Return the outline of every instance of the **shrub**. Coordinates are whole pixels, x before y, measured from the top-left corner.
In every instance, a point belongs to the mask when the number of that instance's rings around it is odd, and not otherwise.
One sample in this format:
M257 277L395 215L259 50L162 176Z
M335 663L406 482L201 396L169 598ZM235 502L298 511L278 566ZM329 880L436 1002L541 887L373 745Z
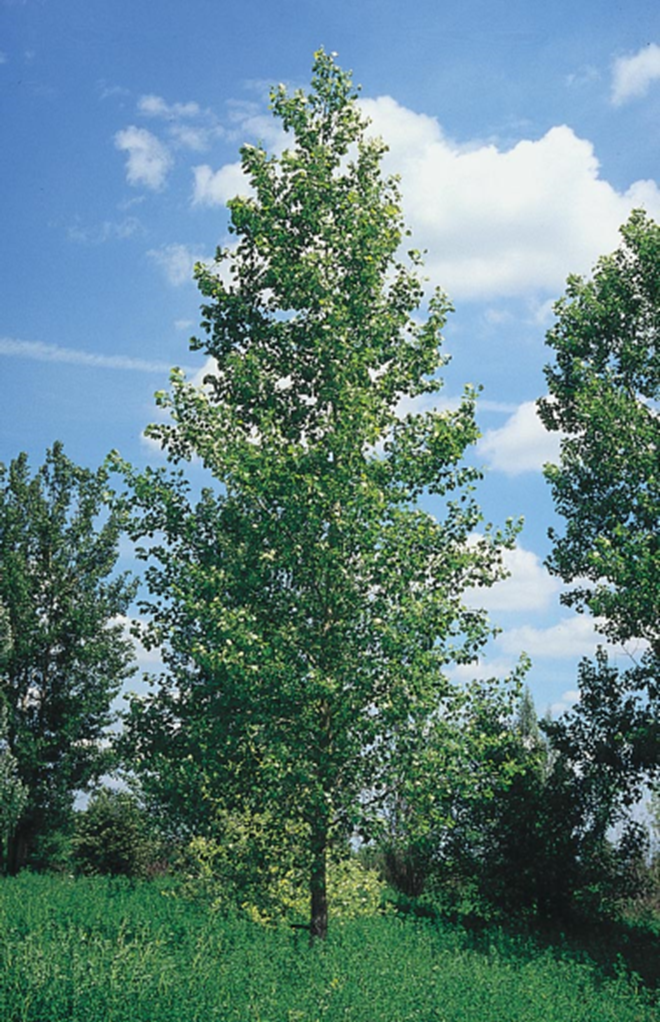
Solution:
M103 787L94 792L86 809L77 815L73 845L74 862L82 873L133 877L146 876L162 867L160 844L138 800L132 793Z

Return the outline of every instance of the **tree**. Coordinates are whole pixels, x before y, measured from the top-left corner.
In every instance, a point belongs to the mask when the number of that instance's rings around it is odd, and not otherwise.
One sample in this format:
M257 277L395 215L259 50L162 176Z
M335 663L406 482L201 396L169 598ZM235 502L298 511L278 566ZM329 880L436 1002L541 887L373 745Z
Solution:
M17 763L8 746L7 735L7 705L0 700L0 863L5 861L8 848L8 841L26 805L28 793L18 774ZM9 624L5 608L0 605L0 671L4 665L11 647Z
M548 567L574 586L562 599L579 610L586 608L603 621L603 631L614 640L646 639L656 657L660 654L660 424L657 407L660 396L660 357L657 341L660 324L660 227L637 209L622 229L623 244L611 255L600 259L591 278L569 277L565 296L555 306L557 321L546 337L556 360L545 368L549 396L539 402L539 413L547 429L563 432L560 464L545 467L557 510L566 522L564 535L550 530L554 546Z
M0 696L7 709L7 745L22 785L27 789L27 801L9 838L6 866L13 873L35 855L35 845L68 821L76 790L83 789L105 770L109 753L103 746L106 729L111 720L110 704L132 672L132 647L117 616L124 614L135 591L123 576L113 576L121 527L121 512L108 506L107 472L75 467L57 442L47 454L45 464L32 477L25 453L0 470L0 600L6 610L11 642L0 665Z
M157 868L163 851L150 819L134 794L129 791L100 787L93 791L86 809L75 814L74 860L83 873L118 876L144 877Z
M248 144L240 152L251 195L229 202L235 249L218 250L215 266L195 269L202 295L204 337L191 343L213 360L203 387L195 387L174 371L171 392L157 398L174 422L149 428L173 461L198 456L216 481L193 507L185 478L159 470L127 473L134 497L135 537L156 537L144 556L150 559L147 643L162 644L168 672L153 696L133 702L131 727L145 790L156 791L199 829L220 804L245 814L280 816L305 827L312 936L325 937L327 926L326 862L329 850L351 833L385 785L387 770L401 747L447 694L446 665L471 661L490 633L486 615L460 602L465 587L489 585L502 574L500 547L513 541L515 528L474 535L482 517L471 493L479 472L460 463L466 447L477 441L473 391L468 388L457 410L399 412L401 398L430 400L440 390L440 333L450 306L440 291L430 301L425 322L413 318L424 299L414 252L410 268L396 258L404 233L396 182L381 175L382 142L368 137L349 78L328 54L316 53L311 94L274 89L271 108L295 143L278 157ZM418 506L423 493L448 500L442 522Z
M632 822L625 822L629 806L642 795L642 780L656 775L660 764L660 746L657 720L660 661L660 417L660 359L657 342L660 325L660 228L642 210L635 210L621 230L622 244L614 253L599 260L590 279L569 276L565 296L555 305L556 323L546 337L556 360L545 369L549 395L538 404L545 427L562 432L560 464L545 467L557 510L565 520L565 533L550 530L553 548L548 567L574 587L562 597L563 602L594 614L601 632L619 643L641 641L642 657L628 671L620 672L608 664L605 652L599 649L595 662L584 661L580 667L581 701L569 717L545 728L566 769L567 783L577 794L583 817L577 829L581 864L597 859L595 848L606 849L608 828L619 821L635 839L626 843L633 852L639 845Z

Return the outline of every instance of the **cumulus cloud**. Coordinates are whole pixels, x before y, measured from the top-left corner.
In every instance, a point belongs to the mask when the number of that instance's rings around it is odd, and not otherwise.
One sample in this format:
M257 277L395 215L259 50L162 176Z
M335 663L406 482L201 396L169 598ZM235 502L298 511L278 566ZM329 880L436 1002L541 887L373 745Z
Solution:
M224 206L228 200L238 195L245 195L250 194L251 188L243 172L240 162L225 165L215 173L209 165L203 165L194 167L193 205Z
M546 462L558 462L559 456L560 435L556 432L547 431L538 417L535 402L529 401L521 404L501 428L487 430L478 445L478 452L487 459L491 469L513 476L532 471L539 472Z
M506 579L489 588L472 589L466 596L466 600L470 605L482 607L492 613L515 611L533 612L546 610L554 600L562 587L560 582L548 573L537 554L520 546L516 546L511 550L504 550L503 561L509 575Z
M616 58L613 67L611 100L614 106L620 106L632 100L646 95L652 83L660 79L660 46L652 42L632 55Z
M30 341L0 336L0 356L16 357L44 362L51 362L105 369L124 370L151 373L169 373L170 365L159 361L143 359L125 355L111 355L84 351L47 343Z
M154 135L145 129L131 126L118 132L115 136L115 147L128 154L126 167L128 183L137 186L143 185L157 192L163 188L168 173L172 165L172 158L166 146Z
M385 138L390 150L386 158L387 169L401 174L404 211L417 247L428 249L426 268L432 280L441 284L455 300L561 292L569 272L588 272L598 256L617 247L618 229L634 206L645 206L653 216L660 216L660 191L654 181L637 181L621 193L600 176L600 166L591 143L565 125L553 127L538 140L523 140L507 150L492 143L459 144L445 135L437 119L411 111L389 97L361 100L363 111L371 118L374 132Z
M164 272L169 283L176 287L193 280L193 269L196 263L204 261L204 257L196 249L183 244L173 243L156 249L149 250L148 255Z

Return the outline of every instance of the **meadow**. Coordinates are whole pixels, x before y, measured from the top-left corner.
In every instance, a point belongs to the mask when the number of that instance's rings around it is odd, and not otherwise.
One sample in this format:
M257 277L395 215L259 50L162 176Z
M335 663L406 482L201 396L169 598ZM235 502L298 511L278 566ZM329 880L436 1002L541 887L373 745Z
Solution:
M496 928L476 934L456 924L392 913L334 923L327 943L309 947L305 933L285 927L268 928L241 915L220 914L201 901L182 898L170 882L135 883L103 878L70 878L25 873L0 880L0 1018L5 1022L319 1022L336 1020L406 1022L658 1022L660 1009L657 996L621 967L606 975L586 955L513 937Z

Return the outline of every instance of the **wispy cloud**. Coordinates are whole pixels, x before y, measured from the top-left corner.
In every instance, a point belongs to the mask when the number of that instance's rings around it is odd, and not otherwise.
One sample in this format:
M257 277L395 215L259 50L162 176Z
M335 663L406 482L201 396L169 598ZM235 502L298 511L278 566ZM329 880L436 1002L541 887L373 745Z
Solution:
M152 94L141 96L138 103L138 110L142 115L166 119L193 118L199 117L201 111L198 103L194 102L168 104L162 97Z
M36 361L57 363L102 369L108 369L158 374L169 373L172 365L161 361L149 360L123 355L111 355L89 352L46 343L5 337L0 337L0 356L16 357Z
M156 249L149 250L147 254L163 271L169 283L176 287L186 283L193 282L193 271L196 263L203 262L208 259L199 249L177 243L172 243Z
M174 148L182 148L200 152L207 149L215 138L225 136L226 132L213 111L207 108L203 108L195 101L168 103L163 97L153 94L141 96L138 102L137 111L141 116L166 122L171 143Z
M654 81L660 80L660 46L654 43L650 43L635 54L615 59L613 70L611 99L614 106L620 106L629 101L643 96L647 93L650 86Z
M91 245L99 245L111 240L124 240L144 230L138 217L129 216L119 222L105 221L99 225L89 226L82 224L79 218L66 230L69 240L82 244Z

